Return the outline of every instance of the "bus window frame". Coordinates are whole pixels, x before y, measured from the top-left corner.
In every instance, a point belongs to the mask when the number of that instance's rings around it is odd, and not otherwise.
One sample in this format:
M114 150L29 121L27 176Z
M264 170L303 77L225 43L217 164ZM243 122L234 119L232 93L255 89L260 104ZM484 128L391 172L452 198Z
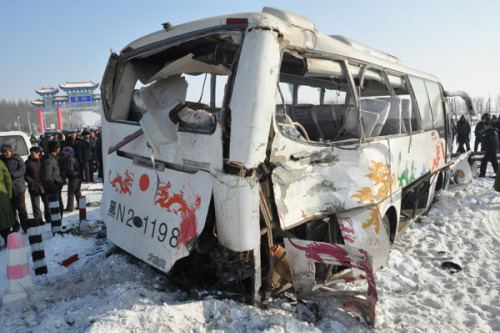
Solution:
M190 42L207 36L228 33L239 33L241 37L238 49L236 52L231 73L227 79L221 102L219 120L216 125L224 127L224 122L227 116L228 111L228 103L232 93L232 89L238 66L241 52L241 48L244 42L247 23L229 24L203 29L177 36L171 37L151 45L142 46L134 50L119 54L111 53L107 63L101 86L101 90L103 98L103 113L106 121L110 123L116 123L135 126L140 126L138 121L134 121L126 119L113 119L114 109L116 101L116 86L123 86L123 79L124 71L130 68L135 75L134 90L137 83L141 81L134 68L134 60L140 58L147 58L161 52L180 44ZM103 93L103 86L110 84L110 89ZM183 131L181 132L192 133L199 133L195 131ZM212 85L212 79L210 79L208 84ZM129 101L129 109L132 102L133 101ZM107 98L111 96L111 101ZM211 87L211 90L217 88ZM131 100L133 94L130 94Z

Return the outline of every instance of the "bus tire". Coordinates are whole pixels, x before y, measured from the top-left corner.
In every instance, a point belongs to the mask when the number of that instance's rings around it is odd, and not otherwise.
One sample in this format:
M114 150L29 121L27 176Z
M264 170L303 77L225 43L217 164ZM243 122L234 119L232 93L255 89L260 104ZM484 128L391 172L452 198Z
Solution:
M390 244L392 244L391 229L391 222L389 216L386 214L385 214L382 219L382 225L388 236L388 237Z

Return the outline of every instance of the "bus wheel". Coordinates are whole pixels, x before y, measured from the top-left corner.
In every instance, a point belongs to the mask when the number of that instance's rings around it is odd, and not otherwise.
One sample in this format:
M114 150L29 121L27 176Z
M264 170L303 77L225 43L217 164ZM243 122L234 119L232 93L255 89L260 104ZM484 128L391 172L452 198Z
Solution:
M386 231L387 238L392 244L391 239L391 226L390 220L388 215L387 214L383 217L382 221L382 225L385 231Z

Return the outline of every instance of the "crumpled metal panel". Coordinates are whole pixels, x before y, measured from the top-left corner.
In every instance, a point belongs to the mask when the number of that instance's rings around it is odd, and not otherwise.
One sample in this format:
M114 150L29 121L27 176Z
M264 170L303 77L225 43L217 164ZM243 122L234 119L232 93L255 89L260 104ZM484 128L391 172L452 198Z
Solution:
M341 295L344 309L354 312L362 316L366 322L373 326L375 323L375 306L378 299L375 280L373 273L372 262L371 257L366 250L345 245L326 243L296 239L286 238L284 240L288 260L291 269L294 287L297 293L304 298L316 298L334 295ZM346 267L351 268L353 272L353 276L336 281L332 281L319 284L315 281L315 262L331 265L340 265ZM347 282L352 282L362 280L366 281L368 285L368 291L363 295L356 291L348 292L336 293L330 288L341 280Z
M346 211L362 207L375 207L425 173L438 171L445 164L444 153L444 140L439 138L436 132L415 134L411 137L403 136L361 143L357 150L356 143L342 149L332 146L327 147L293 141L285 137L276 129L271 155L271 162L274 166L272 175L275 199L282 229L290 229L309 220L337 212Z
M387 265L390 252L390 230L386 230L383 224L383 213L390 202L386 202L369 208L360 208L348 211L337 213L337 219L345 244L365 249L372 257L372 264L374 272Z
M393 205L399 215L402 189L424 175L438 171L445 165L444 152L444 140L439 138L436 132L415 134L411 137L403 136L362 143L357 150L354 143L350 150L333 147L320 147L290 140L277 133L274 140L271 161L274 167L272 176L275 201L282 230L289 230L310 220L323 218L329 215L336 214L345 244L365 249L373 258L373 266L375 271L387 264L390 251L390 232L383 226L383 218L389 208ZM432 198L432 186L429 202Z
M388 150L386 141L363 145L363 149L353 150L344 150L333 147L319 147L297 143L276 134L271 158L271 162L275 165L272 176L276 203L282 229L289 229L311 219L327 214L359 207L358 199L354 197L356 190L366 187L374 187L369 178L362 177L369 173L370 160L387 162L385 157ZM283 147L282 151L277 149L277 147Z
M259 223L260 219L259 204L259 188L258 183L255 178L251 177L242 178L237 176L217 173L213 179L214 202L215 208L218 240L222 246L234 251L247 251L252 250L258 247L260 242L260 230Z

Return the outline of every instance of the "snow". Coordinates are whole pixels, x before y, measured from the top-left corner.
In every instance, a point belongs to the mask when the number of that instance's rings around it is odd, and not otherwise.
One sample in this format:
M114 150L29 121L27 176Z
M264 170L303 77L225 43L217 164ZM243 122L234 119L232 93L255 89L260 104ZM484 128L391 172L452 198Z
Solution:
M420 221L415 223L394 243L388 265L377 273L376 280L379 300L376 306L376 325L373 329L349 313L340 310L336 299L314 302L299 301L291 294L253 306L226 297L222 294L192 290L183 291L170 286L165 275L118 249L103 237L101 218L99 208L101 184L84 185L88 205L87 212L90 236L68 234L52 236L49 224L42 227L48 275L35 277L30 257L31 274L35 288L28 293L28 300L19 304L0 305L0 331L5 332L262 332L487 332L500 331L500 273L497 250L500 245L500 193L493 191L493 178L476 178L464 189L442 191L431 209ZM78 222L78 211L64 216L63 226L76 226ZM446 260L460 265L462 270L453 274L440 267ZM77 253L80 259L67 267L61 266L61 261ZM0 275L0 296L6 292L8 283L4 272ZM7 251L3 245L0 254L0 267L7 267ZM27 235L23 233L27 255L31 257ZM366 290L366 286L360 283L359 288ZM493 176L490 167L488 175Z

